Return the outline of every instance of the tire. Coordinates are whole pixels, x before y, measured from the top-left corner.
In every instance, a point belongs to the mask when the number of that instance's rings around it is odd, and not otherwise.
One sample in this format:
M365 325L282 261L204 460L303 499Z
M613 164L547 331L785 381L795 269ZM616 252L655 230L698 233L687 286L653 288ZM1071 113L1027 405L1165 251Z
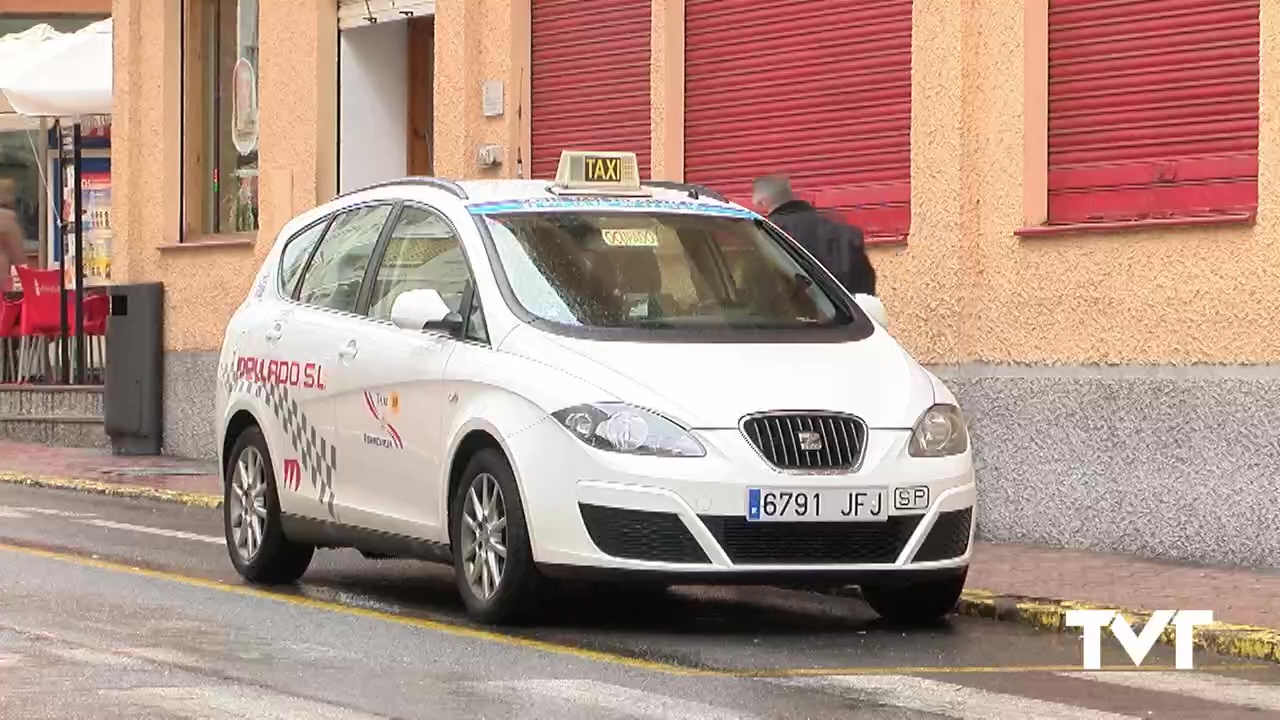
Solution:
M259 427L250 427L239 436L227 460L225 475L223 507L224 533L228 553L237 572L250 583L269 585L293 583L305 573L315 552L315 546L290 542L284 535L280 518L280 508L273 463L264 437ZM262 525L260 543L253 543L257 547L241 546L237 525L243 525L249 515L242 512L239 487L243 482L237 477L242 460L250 470L250 475L257 475L253 471L253 460L256 456L261 462L260 484L251 477L248 494L252 494L254 487L261 487L264 514L251 513Z
M485 449L474 455L468 463L450 505L450 534L456 582L470 616L483 623L496 625L515 623L529 619L548 585L534 564L523 506L513 472L504 454L495 449ZM471 523L477 519L471 496L473 491L483 507L487 491L490 505L495 512L483 513L488 527L480 526L473 530ZM506 524L496 531L492 526L498 520L498 508ZM491 562L476 562L476 558L492 556ZM494 584L492 568L496 565L498 572ZM487 537L497 541L497 547L482 538ZM496 487L499 492L495 499L492 489ZM490 578L490 585L485 585L485 577ZM505 559L497 548L505 550ZM472 551L479 545L479 554Z
M936 578L897 585L865 585L860 588L864 599L876 613L890 622L908 624L928 624L938 621L954 610L963 590L967 575L967 568L958 575Z

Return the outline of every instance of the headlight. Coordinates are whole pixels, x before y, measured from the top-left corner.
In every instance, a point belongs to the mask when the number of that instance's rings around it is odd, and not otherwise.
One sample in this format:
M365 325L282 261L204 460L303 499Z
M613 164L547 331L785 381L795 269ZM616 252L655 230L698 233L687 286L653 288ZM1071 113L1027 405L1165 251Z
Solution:
M942 404L932 406L921 417L915 425L909 445L909 455L917 457L941 457L962 454L968 449L968 436L964 418L960 409L954 405Z
M685 428L655 413L619 403L595 403L581 405L554 412L553 416L575 436L594 448L627 454L666 457L704 457L705 449Z

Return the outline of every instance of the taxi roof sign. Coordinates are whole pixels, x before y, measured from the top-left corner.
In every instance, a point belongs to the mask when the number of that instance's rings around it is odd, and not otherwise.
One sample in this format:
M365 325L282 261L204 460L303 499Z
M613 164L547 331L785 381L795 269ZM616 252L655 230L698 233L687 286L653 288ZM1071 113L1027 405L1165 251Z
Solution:
M648 195L641 186L636 155L631 152L601 151L577 151L567 150L562 152L555 182L555 190L577 193L631 195Z

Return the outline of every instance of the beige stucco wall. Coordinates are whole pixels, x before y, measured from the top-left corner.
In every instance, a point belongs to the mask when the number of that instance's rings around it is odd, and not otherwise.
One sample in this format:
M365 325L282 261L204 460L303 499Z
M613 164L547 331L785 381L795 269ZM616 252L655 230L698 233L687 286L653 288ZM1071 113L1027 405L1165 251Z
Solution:
M250 288L251 279L279 229L294 214L333 196L336 170L336 12L322 0L263 2L260 23L260 230L257 236L200 238L198 242L179 243L180 84L178 3L149 0L114 0L113 12L116 37L113 175L114 217L113 263L124 282L164 281L166 296L166 350L211 350L219 347L228 318Z
M1262 2L1262 119L1259 214L1256 226L1111 232L1032 239L1018 238L1013 230L1043 213L1044 0L971 4L944 0L914 0L912 228L908 245L873 249L894 331L917 357L929 362L1130 363L1250 363L1280 361L1280 317L1267 302L1280 291L1280 209L1272 199L1280 168L1280 5ZM215 349L231 311L248 289L253 271L278 227L292 214L330 196L333 187L336 31L332 3L319 0L262 3L262 229L258 241L173 248L178 230L177 13L152 0L115 0L117 89L115 130L116 266L128 280L164 279L169 295L167 345L170 350ZM437 174L454 177L514 177L516 147L528 161L528 0L438 0L436 23L435 153ZM683 55L679 44L683 1L654 0L653 83L654 176L679 179L682 171L680 122ZM480 89L487 79L505 80L506 109L502 118L483 118ZM481 172L474 157L481 143L500 143L507 151L504 167Z
M1043 17L1044 0L1016 3L982 2L981 9L948 0L916 0L914 9L912 229L908 247L879 249L875 255L895 331L913 352L931 361L1121 364L1126 363L1259 363L1280 361L1280 316L1270 302L1280 291L1280 211L1275 192L1280 176L1280 4L1262 2L1260 179L1258 220L1253 227L1182 228L1021 239L1012 232L1039 211L1023 195L1023 187L1043 188L1043 161L1024 170L1024 154L1042 152L1044 98L1027 97L1028 73L1043 73L1043 36L1026 29L1026 15Z

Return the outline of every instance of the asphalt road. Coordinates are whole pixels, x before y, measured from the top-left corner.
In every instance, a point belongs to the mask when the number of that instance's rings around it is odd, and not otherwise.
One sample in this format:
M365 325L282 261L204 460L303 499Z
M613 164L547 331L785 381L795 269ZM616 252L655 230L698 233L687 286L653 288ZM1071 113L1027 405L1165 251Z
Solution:
M284 594L243 586L227 560L217 511L56 491L0 485L0 718L408 718L553 718L557 720L612 718L949 718L985 720L1280 717L1280 668L1251 666L1213 655L1197 655L1197 671L1174 671L1172 650L1159 645L1138 672L1114 643L1104 642L1104 663L1132 670L1082 675L1080 641L1074 636L1037 632L1014 624L957 617L930 629L907 629L885 625L859 600L763 589L678 589L661 599L572 595L551 610L542 625L511 634L478 627L465 620L447 569L408 561L369 561L352 552L321 552L300 587Z

